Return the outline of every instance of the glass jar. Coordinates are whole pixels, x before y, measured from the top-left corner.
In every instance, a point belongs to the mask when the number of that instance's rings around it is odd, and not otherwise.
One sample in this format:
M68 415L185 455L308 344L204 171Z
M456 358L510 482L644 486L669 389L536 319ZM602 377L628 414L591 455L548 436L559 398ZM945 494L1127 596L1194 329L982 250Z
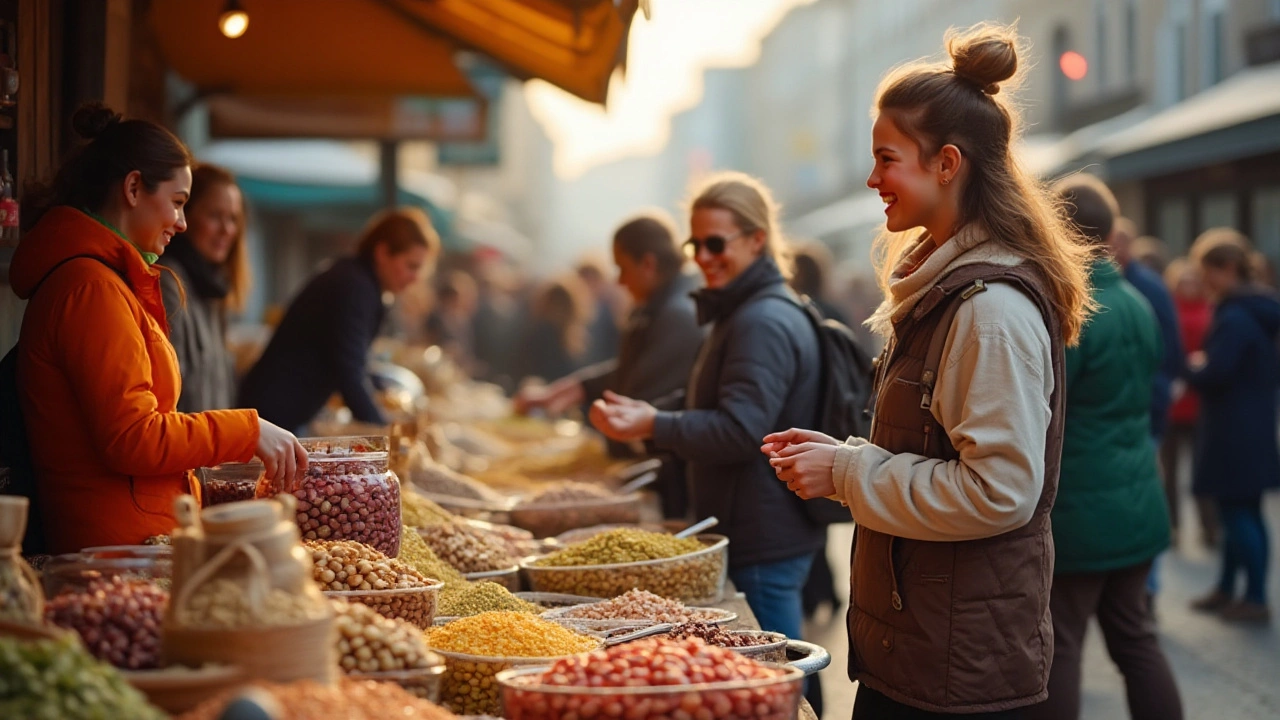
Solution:
M203 467L195 469L195 476L201 487L202 508L233 502L252 500L257 497L257 486L266 471L261 461L255 460L244 463L225 463L212 467Z
M351 436L345 437L300 439L309 456L308 470L298 481L281 483L263 481L258 488L259 497L285 492L297 498L296 520L304 540L352 540L368 545L393 558L399 555L401 512L399 479L388 468L388 439L384 437Z

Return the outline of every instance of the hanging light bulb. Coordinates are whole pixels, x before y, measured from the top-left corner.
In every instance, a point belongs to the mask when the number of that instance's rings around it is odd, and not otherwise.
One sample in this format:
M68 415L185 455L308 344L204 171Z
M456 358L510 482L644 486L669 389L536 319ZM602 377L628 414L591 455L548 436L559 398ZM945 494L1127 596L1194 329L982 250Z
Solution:
M218 24L220 30L224 36L230 39L240 38L247 30L249 23L249 15L241 6L238 0L228 0L223 11L219 17Z

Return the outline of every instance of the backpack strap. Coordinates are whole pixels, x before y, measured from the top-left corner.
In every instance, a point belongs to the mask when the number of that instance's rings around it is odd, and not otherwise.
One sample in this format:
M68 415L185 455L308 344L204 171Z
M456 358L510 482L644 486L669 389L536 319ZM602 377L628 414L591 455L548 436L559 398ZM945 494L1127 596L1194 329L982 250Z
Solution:
M60 261L44 274L44 275L33 287L28 299L32 298L39 289L52 274L64 265L76 259L93 259L109 269L118 276L128 285L128 282L124 274L101 257L89 254L78 254L66 258Z
M954 318L962 304L976 294L987 290L987 282L981 278L976 278L970 285L953 297L945 306L933 333L924 360L921 381L923 391L920 404L921 409L930 410L933 392L941 363L944 346Z

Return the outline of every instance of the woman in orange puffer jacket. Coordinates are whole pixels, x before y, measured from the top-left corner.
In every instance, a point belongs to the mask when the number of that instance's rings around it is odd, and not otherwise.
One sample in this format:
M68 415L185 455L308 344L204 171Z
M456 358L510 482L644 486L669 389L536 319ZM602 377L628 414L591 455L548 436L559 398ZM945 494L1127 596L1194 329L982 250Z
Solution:
M158 125L140 120L125 120L100 104L82 107L73 118L74 129L91 142L72 153L50 186L38 191L23 216L36 221L15 252L10 268L10 284L18 296L29 301L21 329L17 370L18 387L36 474L38 504L48 549L58 554L96 545L141 543L147 536L172 532L174 499L190 490L186 470L260 456L271 478L295 477L306 468L306 454L293 435L259 418L254 410L229 410L184 414L175 411L182 384L175 352L169 341L158 270L151 266L173 236L187 227L182 210L191 186L191 155L179 139Z

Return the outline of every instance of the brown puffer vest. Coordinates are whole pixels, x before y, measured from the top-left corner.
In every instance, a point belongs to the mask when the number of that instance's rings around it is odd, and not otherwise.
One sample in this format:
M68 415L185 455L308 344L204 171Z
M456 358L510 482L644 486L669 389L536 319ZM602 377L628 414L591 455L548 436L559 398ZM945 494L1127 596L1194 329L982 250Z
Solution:
M1026 526L991 538L960 542L929 542L900 538L858 527L854 538L849 623L850 638L849 676L901 703L933 712L966 713L999 711L1044 701L1053 651L1049 601L1054 556L1049 515L1057 489L1065 413L1064 350L1061 329L1038 274L1031 267L976 264L958 268L941 279L894 328L894 338L881 357L871 443L889 451L952 460L960 456L930 410L932 391L948 329L959 305L991 282L1012 284L1036 303L1046 323L1052 343L1054 386L1051 400L1052 416L1047 435L1044 488L1031 521Z

